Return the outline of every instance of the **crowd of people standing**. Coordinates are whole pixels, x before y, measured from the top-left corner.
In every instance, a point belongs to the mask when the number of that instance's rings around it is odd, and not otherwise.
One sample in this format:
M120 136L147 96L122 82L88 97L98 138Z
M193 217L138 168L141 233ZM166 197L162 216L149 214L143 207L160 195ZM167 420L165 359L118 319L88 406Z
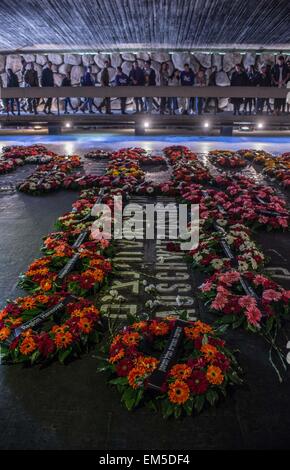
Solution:
M101 87L118 86L157 86L157 79L160 86L170 86L193 87L192 98L165 97L159 98L148 97L144 98L140 97L134 97L135 109L136 113L147 113L158 112L162 114L201 114L208 111L212 108L215 114L220 111L218 98L210 98L194 97L194 87L217 86L217 68L212 66L209 76L202 67L195 73L187 62L181 72L177 68L170 73L169 65L166 61L161 64L158 76L150 61L146 61L142 68L137 60L132 64L132 68L128 75L124 73L122 67L117 67L116 74L112 81L109 77L110 62L106 60L100 75L100 83ZM279 56L276 65L262 64L259 70L252 65L245 70L242 64L236 64L230 80L230 86L269 87L273 86L281 88L290 87L290 64L286 62L283 56ZM267 113L279 114L290 111L290 99L275 99L273 109L269 98L231 98L234 115L244 114L261 113L266 109ZM9 98L4 101L4 112L20 115L21 111L38 114L40 106L43 105L43 113L52 114L52 98L41 99L37 98L29 98L21 101L16 98ZM42 71L40 81L33 63L28 64L23 63L22 73L24 87L55 87L54 76L52 69L52 63L48 62L46 66ZM111 98L105 97L100 104L96 104L93 98L82 98L77 105L73 105L71 98L67 97L63 101L65 114L69 114L69 109L75 113L79 111L93 113L94 109L100 113L112 114L111 105ZM85 88L95 86L96 80L89 65L80 80L80 85ZM18 76L9 68L7 72L7 87L20 87ZM70 74L68 71L61 84L62 88L72 86ZM120 100L121 113L126 114L127 98L123 97Z

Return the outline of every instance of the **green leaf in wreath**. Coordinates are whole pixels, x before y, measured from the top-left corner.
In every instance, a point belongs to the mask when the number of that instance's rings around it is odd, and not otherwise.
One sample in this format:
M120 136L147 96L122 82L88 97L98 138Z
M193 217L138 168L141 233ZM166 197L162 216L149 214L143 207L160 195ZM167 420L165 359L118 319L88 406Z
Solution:
M61 364L64 364L65 359L70 355L72 351L72 347L69 347L68 349L61 351L58 353L58 358Z
M206 398L209 403L213 406L218 399L219 397L218 393L214 390L210 389L206 392Z
M194 407L198 414L199 413L202 411L202 410L204 406L205 402L205 396L203 395L199 395L195 397L194 403Z

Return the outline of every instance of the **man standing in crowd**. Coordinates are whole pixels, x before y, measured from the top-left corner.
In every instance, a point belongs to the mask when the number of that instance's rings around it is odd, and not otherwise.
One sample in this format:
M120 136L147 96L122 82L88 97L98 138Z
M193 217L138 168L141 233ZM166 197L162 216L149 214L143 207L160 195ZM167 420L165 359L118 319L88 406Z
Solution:
M11 68L10 67L7 71L7 86L8 88L13 87L19 87L19 81L17 75L13 72ZM13 115L15 115L14 110L14 98L8 98L6 104L6 111L9 116L9 107L10 105L10 110ZM18 115L20 115L20 106L19 99L17 98L15 99L17 108Z
M95 85L95 82L93 77L91 71L92 70L90 66L88 66L86 71L82 77L81 78L81 86L84 87L91 87ZM93 104L93 98L85 98L84 102L80 108L84 114L88 106L89 109L89 113L92 114L94 113L92 109Z
M109 87L110 85L109 68L109 62L110 61L106 60L104 66L104 67L101 73L101 86L104 87ZM106 110L106 114L112 114L111 109L111 102L110 97L105 97L97 108L101 113L104 106Z
M145 86L156 86L156 75L155 71L151 66L151 62L146 60L145 65L144 73L145 75ZM152 113L153 103L153 97L146 97L146 105L147 111L148 111L150 115Z
M247 85L253 87L257 86L258 82L258 75L254 65L250 65L252 66L249 66L246 73L248 82ZM255 98L249 97L250 98L245 98L244 105L244 113L247 114L247 111L249 107L249 115L253 114L252 113L252 109L254 108L255 110Z
M232 73L231 82L231 86L238 86L240 87L247 86L248 80L247 76L243 69L242 68L241 64L236 64L235 69L236 70ZM243 102L243 98L232 98L231 101L233 103L234 109L234 115L240 115L240 109L241 105Z
M76 112L78 108L74 108L72 104L71 99L70 97L66 97L64 101L64 105L65 111L64 109L64 114L69 114L68 109L68 105L72 111ZM64 87L71 87L72 85L71 83L70 72L67 72L65 76L62 81L61 86Z
M144 86L145 82L145 77L143 69L138 65L138 61L136 59L133 64L132 70L130 71L129 78L130 81L133 86ZM142 97L135 97L134 99L136 107L136 112L139 113L139 111L143 112L144 108L144 105Z
M210 73L208 81L208 86L217 86L216 78L217 76L217 67L215 66L213 66ZM217 97L213 98L207 97L209 98L206 98L204 111L207 112L209 112L209 104L211 100L214 102L214 113L215 115L218 111L218 99Z
M41 79L41 86L44 87L54 87L54 79L52 69L52 62L49 61L47 64L47 67L43 69ZM45 102L44 111L44 113L53 114L51 111L52 99L50 96Z
M257 86L260 87L270 87L271 85L271 78L268 73L266 64L262 64L260 71L257 78ZM262 114L263 112L265 102L267 103L268 98L258 98L257 101L257 114Z
M194 73L191 68L190 68L188 63L184 64L184 70L181 72L180 77L181 86L190 86L192 87L194 85L195 77ZM189 113L190 105L190 98L182 98L182 106L183 110L182 114L186 114L185 115Z
M286 64L283 56L279 56L278 59L277 64L274 65L272 69L272 80L275 87L281 88L285 88L288 80L290 78L290 74L288 68ZM286 98L278 98L274 100L274 114L278 115L281 112L285 112Z
M39 87L39 81L37 72L34 68L34 64L31 62L29 67L26 71L24 77L25 86L28 87ZM34 115L38 114L37 111L38 99L36 98L28 98L28 109L31 114L34 110Z
M118 66L117 69L117 73L115 78L115 82L116 86L127 86L129 83L129 78L122 70L121 66ZM121 108L121 114L126 114L126 97L122 97L120 98Z

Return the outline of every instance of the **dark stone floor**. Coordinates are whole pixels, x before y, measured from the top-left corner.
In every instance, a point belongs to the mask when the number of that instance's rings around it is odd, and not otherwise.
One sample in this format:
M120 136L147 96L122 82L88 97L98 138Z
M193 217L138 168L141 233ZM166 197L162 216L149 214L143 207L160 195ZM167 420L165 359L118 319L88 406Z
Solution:
M283 376L284 381L281 385L268 360L268 346L258 337L242 331L227 333L227 339L231 347L240 350L238 356L244 371L245 385L234 390L215 408L208 408L200 415L178 421L164 422L162 418L143 409L129 414L120 403L117 392L106 385L105 376L96 373L97 363L95 350L81 359L65 366L55 363L47 368L25 368L21 366L0 366L0 414L1 418L0 435L0 449L193 449L267 449L290 448L290 374L289 369ZM38 254L42 236L51 230L56 217L70 209L72 201L78 197L76 193L63 191L43 197L32 197L16 193L0 195L0 258L1 262L0 279L0 301L3 306L6 297L15 297L17 277ZM290 270L287 240L283 235L260 235L260 242L270 247L273 243L281 255L288 260L282 266ZM288 326L280 341L284 354L290 330ZM289 287L288 279L284 280Z

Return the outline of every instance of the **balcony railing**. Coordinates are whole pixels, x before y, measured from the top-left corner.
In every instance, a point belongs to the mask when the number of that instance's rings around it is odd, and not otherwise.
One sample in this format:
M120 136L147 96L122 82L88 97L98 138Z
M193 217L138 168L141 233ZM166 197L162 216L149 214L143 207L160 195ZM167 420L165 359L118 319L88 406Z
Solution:
M110 97L114 98L129 97L181 97L188 98L192 97L215 98L274 98L278 99L286 98L288 93L290 93L290 89L273 87L242 87L220 86L211 87L173 86L121 86L103 87L99 86L85 87L78 86L74 87L36 87L0 88L0 98L45 98L50 97L57 98L72 97L79 98L83 97L94 98L99 98Z

